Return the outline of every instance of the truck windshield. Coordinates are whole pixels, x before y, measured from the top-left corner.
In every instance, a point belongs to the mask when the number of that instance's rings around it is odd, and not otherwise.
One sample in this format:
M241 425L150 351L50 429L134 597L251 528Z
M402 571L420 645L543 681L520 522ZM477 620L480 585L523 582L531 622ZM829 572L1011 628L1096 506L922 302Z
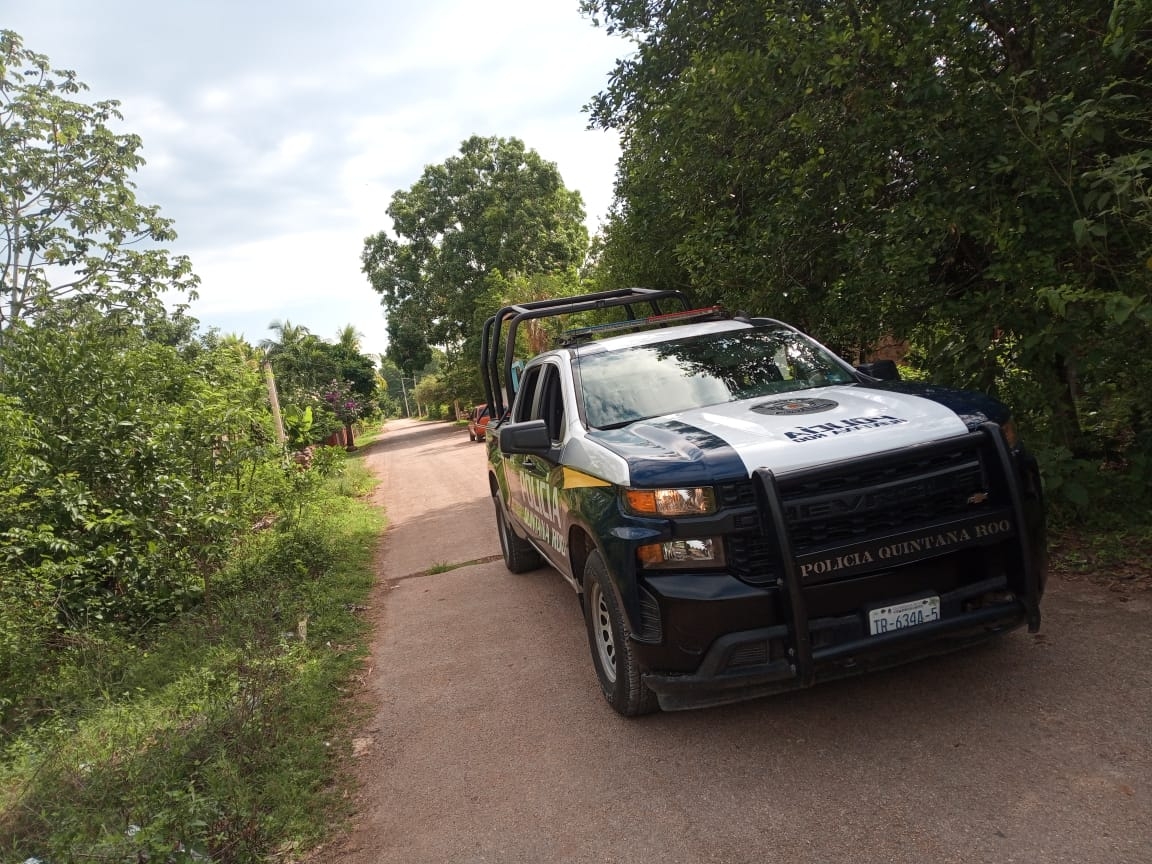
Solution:
M826 351L794 331L777 328L760 328L722 332L612 351L594 352L579 357L578 365L588 426L601 429L619 427L640 420L736 400L854 382L852 374Z

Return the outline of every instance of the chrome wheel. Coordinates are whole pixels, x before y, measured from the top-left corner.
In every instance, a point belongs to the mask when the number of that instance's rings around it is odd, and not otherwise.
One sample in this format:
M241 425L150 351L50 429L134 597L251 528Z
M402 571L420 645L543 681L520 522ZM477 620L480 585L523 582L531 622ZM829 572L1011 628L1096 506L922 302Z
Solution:
M592 620L595 642L604 675L613 684L616 679L616 648L612 626L611 612L602 589L598 584L593 586L591 601Z
M658 710L656 694L645 685L643 677L645 670L638 659L635 646L630 638L629 623L616 587L599 551L594 549L589 552L585 563L582 583L584 616L589 645L599 684L606 700L619 713L625 716L636 716Z

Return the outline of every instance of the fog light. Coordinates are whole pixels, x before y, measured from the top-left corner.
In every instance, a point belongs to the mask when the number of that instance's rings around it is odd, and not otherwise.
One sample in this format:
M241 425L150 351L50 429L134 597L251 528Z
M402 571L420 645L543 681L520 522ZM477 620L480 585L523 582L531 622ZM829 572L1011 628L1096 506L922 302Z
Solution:
M642 566L653 568L692 568L721 566L724 562L722 542L717 538L700 538L697 539L678 540L638 547L638 556Z

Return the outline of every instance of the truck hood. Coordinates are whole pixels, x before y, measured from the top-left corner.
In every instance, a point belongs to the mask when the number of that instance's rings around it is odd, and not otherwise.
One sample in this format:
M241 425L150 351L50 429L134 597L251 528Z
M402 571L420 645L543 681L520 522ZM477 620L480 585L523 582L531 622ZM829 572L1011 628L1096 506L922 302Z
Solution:
M618 430L593 430L586 436L621 458L628 466L627 484L642 486L701 484L750 475L758 467L767 467L778 474L847 459L882 453L963 434L988 419L1003 422L1007 414L997 401L978 394L904 382L879 385L844 385L725 403L644 420Z

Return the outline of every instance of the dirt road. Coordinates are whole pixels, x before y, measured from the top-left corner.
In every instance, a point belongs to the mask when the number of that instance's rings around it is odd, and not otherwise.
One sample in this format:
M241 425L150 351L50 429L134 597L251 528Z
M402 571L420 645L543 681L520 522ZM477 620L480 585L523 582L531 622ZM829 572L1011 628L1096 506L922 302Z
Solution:
M883 862L1126 862L1152 863L1152 597L1147 592L1126 598L1087 583L1052 582L1044 604L1045 626L1037 637L1017 631L996 645L780 697L711 710L624 720L599 695L575 595L553 570L514 576L502 567L485 477L483 448L453 425L395 422L364 457L384 480L379 493L392 521L384 540L374 613L378 627L365 694L373 713L358 744L362 795L355 829L324 857L349 864L477 862Z

